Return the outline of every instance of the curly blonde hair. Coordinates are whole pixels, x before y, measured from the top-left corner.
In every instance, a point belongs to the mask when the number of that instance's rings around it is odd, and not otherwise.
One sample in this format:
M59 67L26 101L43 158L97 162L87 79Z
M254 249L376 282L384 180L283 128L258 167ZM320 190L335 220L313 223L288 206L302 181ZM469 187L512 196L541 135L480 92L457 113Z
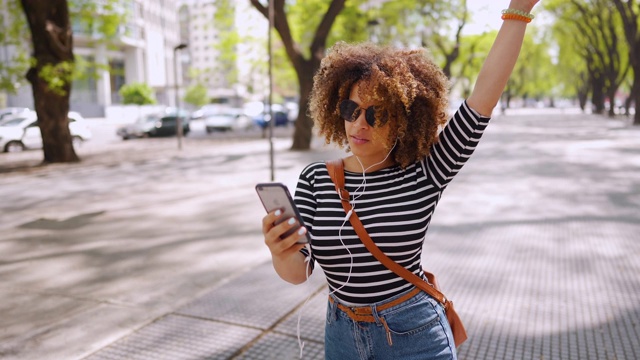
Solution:
M340 116L339 105L343 100L348 99L352 87L359 82L359 92L375 104L376 123L388 122L391 127L387 144L399 139L392 155L397 164L404 168L429 154L431 145L437 141L439 128L448 121L448 96L449 82L441 68L434 63L425 49L408 50L366 43L349 44L344 42L339 42L332 47L321 63L320 68L314 77L314 82L309 101L309 111L311 117L328 144L333 142L342 148L349 145L344 122Z

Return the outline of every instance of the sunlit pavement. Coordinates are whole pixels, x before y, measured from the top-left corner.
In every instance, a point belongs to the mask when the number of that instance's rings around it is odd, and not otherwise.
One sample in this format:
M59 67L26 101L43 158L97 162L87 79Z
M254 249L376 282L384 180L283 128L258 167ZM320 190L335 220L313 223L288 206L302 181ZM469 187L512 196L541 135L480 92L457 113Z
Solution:
M265 139L208 139L195 134L178 151L175 138L116 141L103 137L106 148L89 142L77 151L84 160L79 164L29 168L39 160L39 152L0 155L0 359L297 359L300 351L296 333L299 319L304 359L321 359L326 291L322 274L316 272L307 284L292 286L278 279L270 265L270 257L261 237L260 220L264 212L253 188L256 182L270 181L269 144ZM473 157L445 192L428 233L424 251L424 266L438 275L446 294L453 299L471 337L459 350L460 359L640 359L640 129L629 127L623 118L613 120L571 111L516 112L495 118ZM299 172L308 162L341 156L343 151L322 147L322 141L316 138L313 151L292 152L285 128L274 139L275 179L294 187Z

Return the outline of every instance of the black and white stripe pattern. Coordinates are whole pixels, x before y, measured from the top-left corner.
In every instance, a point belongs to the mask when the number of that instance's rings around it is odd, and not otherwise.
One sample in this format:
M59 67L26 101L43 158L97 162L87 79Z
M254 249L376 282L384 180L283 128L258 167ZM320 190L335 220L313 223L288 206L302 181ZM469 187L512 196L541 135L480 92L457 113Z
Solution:
M425 235L433 213L444 189L472 154L490 119L479 116L464 102L439 135L439 141L432 148L429 156L403 169L395 166L366 174L366 184L361 173L345 171L345 181L357 214L376 245L389 257L417 275L421 275L420 258ZM344 221L346 216L323 161L309 164L301 173L295 194L295 200L312 238L312 258L320 264L324 271L331 290L344 303L356 306L380 302L414 286L386 268L369 253L357 236L350 223Z

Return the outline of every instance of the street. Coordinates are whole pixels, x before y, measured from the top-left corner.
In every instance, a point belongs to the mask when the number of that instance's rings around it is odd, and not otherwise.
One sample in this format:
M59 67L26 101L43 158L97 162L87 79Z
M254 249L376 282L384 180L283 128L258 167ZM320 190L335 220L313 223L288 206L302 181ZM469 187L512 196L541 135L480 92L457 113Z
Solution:
M0 357L22 359L74 359L82 357L205 293L219 284L268 260L269 254L261 239L259 222L264 210L253 188L258 181L270 181L269 144L258 132L243 141L233 136L207 135L196 126L192 134L184 139L183 150L177 150L176 137L143 139L123 141L113 136L111 131L99 132L94 124L95 141L85 143L77 152L83 160L80 164L58 164L37 168L43 153L39 150L0 155L0 199L0 252L4 255L0 264L0 276L4 279L0 286ZM297 173L303 165L296 154L288 152L292 128L277 130L273 145L277 154L276 175L278 180L294 187Z
M102 162L119 161L116 157L121 156L121 160L132 157L132 152L136 154L133 158L143 158L147 155L153 158L158 158L159 152L172 152L178 149L179 144L176 136L124 140L116 135L116 130L122 123L112 122L102 118L88 119L86 121L93 134L92 139L81 144L76 150L81 159L88 158L90 163L97 157L104 158ZM218 132L207 134L202 120L192 120L190 124L191 132L186 136L182 138L182 147L185 152L191 151L209 146L226 146L233 143L241 143L247 141L253 141L268 143L267 133L257 127L244 131ZM30 168L38 165L42 159L42 149L33 149L17 153L0 153L0 173L7 172L20 168ZM274 139L290 139L294 129L292 124L286 127L278 127L273 130Z

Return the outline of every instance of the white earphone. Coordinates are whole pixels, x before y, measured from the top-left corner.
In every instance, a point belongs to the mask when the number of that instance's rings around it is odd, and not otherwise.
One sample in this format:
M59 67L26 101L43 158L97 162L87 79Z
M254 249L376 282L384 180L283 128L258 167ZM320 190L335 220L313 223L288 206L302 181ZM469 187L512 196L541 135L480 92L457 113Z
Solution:
M362 174L363 180L361 184L355 189L353 199L348 200L351 205L351 209L347 213L344 219L342 224L339 229L338 236L340 241L342 245L346 250L349 254L351 259L349 273L347 278L345 282L339 287L335 289L329 293L330 295L336 292L342 288L348 283L350 279L353 266L353 256L351 252L342 239L341 234L343 228L352 215L356 207L356 201L359 197L363 195L366 188L366 171L373 167L382 163L387 160L387 159L396 146L398 142L398 137L396 137L396 141L383 160L370 166L365 169L362 163L358 157L354 155L363 170ZM358 196L355 195L362 186L362 190Z

